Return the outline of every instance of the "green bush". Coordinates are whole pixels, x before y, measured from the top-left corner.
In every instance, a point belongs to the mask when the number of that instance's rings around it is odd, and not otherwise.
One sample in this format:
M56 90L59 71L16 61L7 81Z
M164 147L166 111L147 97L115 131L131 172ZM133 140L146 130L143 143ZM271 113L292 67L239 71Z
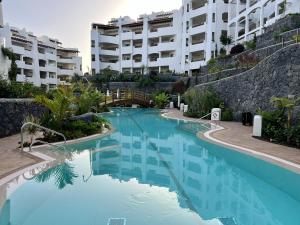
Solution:
M169 101L169 96L165 93L161 93L157 95L156 95L154 99L155 105L157 108L161 109L165 108Z
M36 96L37 95L44 93L44 91L39 87L37 87L30 83L21 83L15 82L13 81L9 83L8 81L0 78L0 98L32 98Z
M202 117L210 113L211 109L215 108L220 106L221 102L216 93L212 91L206 91L202 93L199 92L194 89L190 89L185 93L184 98L185 102L189 105L188 111L186 114L186 116L198 118Z
M276 110L269 112L265 111L261 111L257 112L263 117L263 137L266 138L274 140L272 141L281 142L285 142L286 140L286 126L285 128L286 120L285 115L283 110Z
M227 108L226 108L222 110L221 116L221 120L224 121L233 121L233 113L231 109Z

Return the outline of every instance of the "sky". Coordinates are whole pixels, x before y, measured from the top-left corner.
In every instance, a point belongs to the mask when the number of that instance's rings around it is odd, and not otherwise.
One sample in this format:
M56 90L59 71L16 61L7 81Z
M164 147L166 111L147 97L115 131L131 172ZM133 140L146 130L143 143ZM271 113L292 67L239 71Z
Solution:
M129 16L135 19L142 14L163 11L167 11L180 8L182 0L3 0L4 22L19 28L26 28L27 31L32 31L36 36L46 35L53 38L59 39L65 47L75 47L80 50L80 54L83 58L83 71L87 72L90 65L90 31L91 23L106 23L112 18L123 16Z

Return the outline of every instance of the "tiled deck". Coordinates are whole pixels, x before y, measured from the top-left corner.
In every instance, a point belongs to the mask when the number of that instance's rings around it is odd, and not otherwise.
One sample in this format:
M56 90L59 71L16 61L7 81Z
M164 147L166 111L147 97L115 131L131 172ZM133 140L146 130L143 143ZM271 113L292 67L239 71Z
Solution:
M24 152L22 152L18 149L17 149L19 144L18 143L20 140L20 135L14 135L12 136L0 139L0 179L6 176L11 173L42 161L38 158Z
M248 127L244 126L240 123L236 122L221 122L221 126L225 128L225 129L213 132L209 135L212 137L223 142L240 147L249 149L257 152L262 153L276 157L296 164L300 165L300 149L293 148L271 143L261 140L252 137L252 127ZM170 110L166 115L167 117L177 119L184 119L192 121L199 121L199 119L191 119L183 116L179 110ZM202 134L200 138L205 138Z

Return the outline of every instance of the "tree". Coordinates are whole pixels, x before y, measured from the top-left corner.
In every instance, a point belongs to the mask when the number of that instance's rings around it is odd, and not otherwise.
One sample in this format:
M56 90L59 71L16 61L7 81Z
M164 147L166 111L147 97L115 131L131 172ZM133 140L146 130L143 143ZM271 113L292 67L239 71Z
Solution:
M228 36L224 34L223 33L220 37L220 41L222 44L222 45L226 46L231 44L232 42L232 37Z

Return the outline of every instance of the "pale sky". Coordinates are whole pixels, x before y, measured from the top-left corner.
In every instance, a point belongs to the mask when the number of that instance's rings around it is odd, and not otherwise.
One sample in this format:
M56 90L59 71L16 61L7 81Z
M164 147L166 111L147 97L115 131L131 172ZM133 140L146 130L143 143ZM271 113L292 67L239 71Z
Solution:
M32 31L36 36L46 35L50 37L60 39L65 47L76 47L80 49L80 54L83 58L83 71L87 72L87 67L90 67L90 27L91 23L107 23L110 18L122 16L129 16L135 19L141 14L162 11L167 11L180 8L182 0L3 0L4 22L19 28L26 28L27 31Z

